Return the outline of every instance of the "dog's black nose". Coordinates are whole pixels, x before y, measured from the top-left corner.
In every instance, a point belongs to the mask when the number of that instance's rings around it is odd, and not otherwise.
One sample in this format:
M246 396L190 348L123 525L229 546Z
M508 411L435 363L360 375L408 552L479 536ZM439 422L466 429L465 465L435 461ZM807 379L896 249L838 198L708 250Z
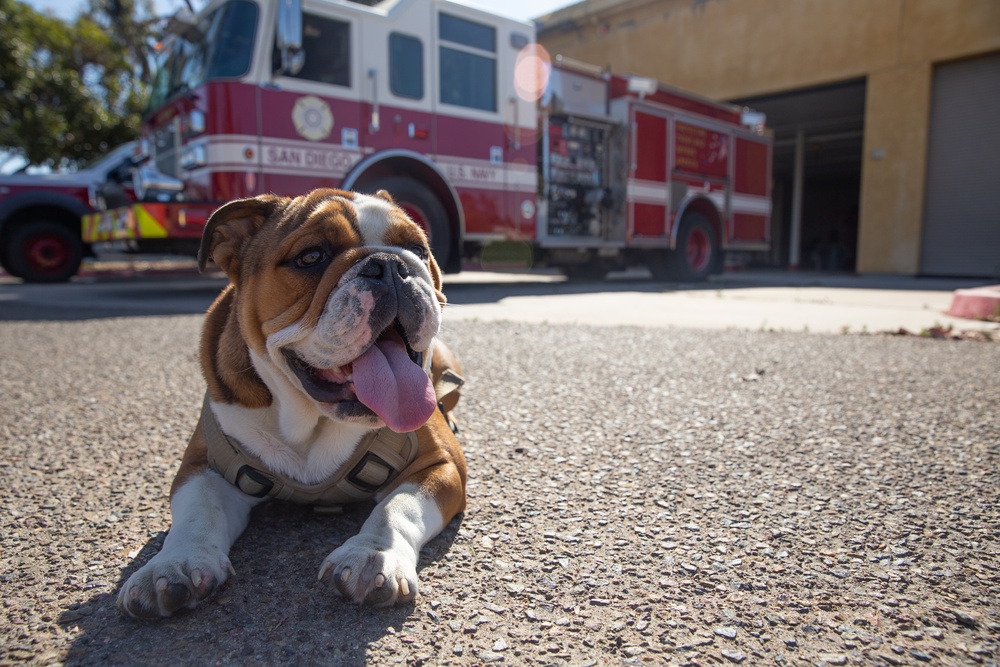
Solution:
M409 273L407 266L399 256L388 253L377 253L368 257L365 262L360 271L360 275L374 279L383 280L397 276L404 279L408 277Z

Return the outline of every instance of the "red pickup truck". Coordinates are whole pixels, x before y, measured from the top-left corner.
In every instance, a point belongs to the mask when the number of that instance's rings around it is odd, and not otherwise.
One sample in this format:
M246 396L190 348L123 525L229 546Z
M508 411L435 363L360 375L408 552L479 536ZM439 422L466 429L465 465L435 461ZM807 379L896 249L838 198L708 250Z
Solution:
M134 144L128 142L79 171L68 173L0 175L0 267L9 274L29 282L65 282L76 273L84 256L90 254L90 247L81 240L81 217L99 208L101 191L114 191L126 201L108 202L111 206L127 203L133 199L130 170ZM117 182L123 185L116 188L106 188L108 184Z

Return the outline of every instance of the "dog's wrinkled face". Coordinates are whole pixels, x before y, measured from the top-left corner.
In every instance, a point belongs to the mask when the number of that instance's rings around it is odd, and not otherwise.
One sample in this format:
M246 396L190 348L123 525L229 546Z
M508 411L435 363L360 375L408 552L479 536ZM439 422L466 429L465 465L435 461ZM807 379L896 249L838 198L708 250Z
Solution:
M443 302L440 274L423 231L385 193L369 196L335 190L318 190L294 199L265 196L233 202L217 210L208 223L200 257L202 264L210 254L235 284L237 317L257 370L273 394L282 395L279 379L308 396L325 415L334 419L407 431L422 426L436 407L435 393L421 362L438 331Z

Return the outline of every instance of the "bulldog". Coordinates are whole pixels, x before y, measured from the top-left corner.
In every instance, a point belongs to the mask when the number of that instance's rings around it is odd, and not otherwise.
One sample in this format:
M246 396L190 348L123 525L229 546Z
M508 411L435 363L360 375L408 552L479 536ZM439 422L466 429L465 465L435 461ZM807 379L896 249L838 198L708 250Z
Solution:
M199 420L169 491L172 524L161 550L127 580L117 597L120 608L133 617L156 618L191 609L234 574L228 552L247 524L252 507L271 498L311 503L322 509L373 498L377 504L359 532L331 552L319 566L318 579L330 578L336 591L350 601L385 606L413 601L418 591L416 568L420 548L465 507L466 463L449 421L461 381L453 354L437 339L445 297L441 291L441 276L424 233L384 191L372 196L324 188L293 199L269 195L229 202L213 213L206 225L198 258L202 271L211 257L231 281L206 313L199 356L208 388Z

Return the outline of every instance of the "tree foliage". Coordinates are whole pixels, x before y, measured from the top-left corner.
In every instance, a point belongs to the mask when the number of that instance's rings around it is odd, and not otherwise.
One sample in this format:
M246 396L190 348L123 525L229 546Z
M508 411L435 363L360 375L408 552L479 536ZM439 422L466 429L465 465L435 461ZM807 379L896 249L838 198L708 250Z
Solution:
M152 20L151 0L94 0L71 24L52 15L38 12L18 0L0 0L0 109L0 150L21 156L31 165L66 166L92 159L137 136L150 73L149 62L155 38L156 20Z

